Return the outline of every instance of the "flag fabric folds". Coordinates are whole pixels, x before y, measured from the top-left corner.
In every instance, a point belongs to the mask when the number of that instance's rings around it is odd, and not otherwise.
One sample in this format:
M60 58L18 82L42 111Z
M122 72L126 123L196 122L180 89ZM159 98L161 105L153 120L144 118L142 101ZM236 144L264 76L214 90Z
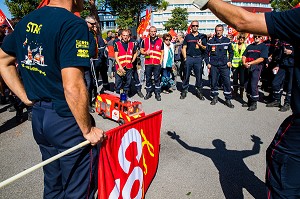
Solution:
M7 18L1 9L0 10L0 26L4 25L11 26Z
M100 149L99 161L98 184L98 199L118 199L133 198L140 199L144 198L146 192L156 173L159 157L160 137L160 133L162 118L162 111L158 111L139 119L106 132L108 138L102 145Z
M142 38L147 38L149 34L149 29L151 25L151 10L147 9L146 11L146 15L145 16L141 21L137 29L137 34Z

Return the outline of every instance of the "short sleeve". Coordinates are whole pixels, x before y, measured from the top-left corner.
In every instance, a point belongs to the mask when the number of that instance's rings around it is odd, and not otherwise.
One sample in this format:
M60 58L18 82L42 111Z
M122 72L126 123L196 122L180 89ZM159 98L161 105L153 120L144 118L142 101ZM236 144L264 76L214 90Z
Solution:
M116 43L117 42L113 43L114 51L115 52L119 52L118 47Z
M16 46L15 32L12 32L12 33L8 35L4 38L3 43L1 47L2 50L6 53L12 56L16 57L16 48L17 44Z
M268 49L266 45L262 45L261 53L261 57L267 59L268 57Z
M265 16L268 32L270 35L272 37L287 41L294 44L300 44L300 25L299 21L300 15L300 8L295 8L297 9L293 9L283 12L274 12L276 11L270 12L265 14Z
M61 68L72 67L89 67L90 65L89 56L90 58L89 51L90 44L89 41L89 33L88 28L86 24L83 20L79 19L74 22L65 25L60 37L60 52L59 56L60 60L60 64Z
M184 38L183 44L184 45L182 46L187 45L187 39L188 35Z

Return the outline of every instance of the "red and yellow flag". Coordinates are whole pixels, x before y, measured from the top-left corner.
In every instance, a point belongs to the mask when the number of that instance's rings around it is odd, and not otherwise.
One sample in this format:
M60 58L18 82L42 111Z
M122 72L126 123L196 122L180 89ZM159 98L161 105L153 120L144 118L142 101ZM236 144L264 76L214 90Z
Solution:
M8 25L9 25L7 21L7 19L5 15L1 9L0 10L0 26L5 24Z
M149 33L149 29L151 22L150 24L151 20L151 10L146 9L148 10L146 10L146 14L145 16L141 21L137 29L137 33L140 37L144 38L148 37Z
M111 199L134 198L140 199L144 198L146 192L156 173L159 158L160 142L160 133L162 118L162 111L159 111L142 118L116 128L106 132L108 138L101 146L99 160L98 185L98 199Z

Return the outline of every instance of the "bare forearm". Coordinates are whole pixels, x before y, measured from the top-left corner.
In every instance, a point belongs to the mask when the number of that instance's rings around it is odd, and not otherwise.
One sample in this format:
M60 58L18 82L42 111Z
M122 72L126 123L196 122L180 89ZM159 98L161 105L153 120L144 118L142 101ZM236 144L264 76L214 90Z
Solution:
M250 62L249 63L249 64L254 65L256 65L262 63L264 60L264 58L259 58Z
M263 13L257 14L249 12L244 9L240 7L229 4L220 0L210 0L207 4L207 8L208 8L221 20L225 23L231 26L240 32L246 32L258 34L263 35L268 35L268 33L264 14Z
M89 99L86 87L83 78L77 79L78 81L74 84L73 85L69 84L68 86L68 83L64 84L64 91L67 103L81 130L84 135L89 133L91 129L91 121L88 110L88 103Z

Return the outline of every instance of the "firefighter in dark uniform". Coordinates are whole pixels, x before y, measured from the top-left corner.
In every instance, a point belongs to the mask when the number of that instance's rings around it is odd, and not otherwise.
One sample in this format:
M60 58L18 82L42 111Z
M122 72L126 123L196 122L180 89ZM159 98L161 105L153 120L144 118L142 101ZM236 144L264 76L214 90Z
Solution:
M215 27L215 31L216 35L212 39L207 42L206 55L205 59L207 66L210 70L211 78L211 94L213 98L210 104L215 105L218 101L218 82L219 76L222 78L224 89L225 100L226 98L225 104L230 108L234 108L234 106L231 102L232 95L231 91L230 78L230 69L232 66L233 52L232 45L230 41L227 37L223 37L223 33L224 29L223 25L220 24Z
M123 87L123 91L128 95L131 84L133 67L133 63L136 59L137 55L136 48L136 46L134 42L130 41L130 37L129 32L128 30L122 30L121 36L121 40L118 41L114 43L114 47L116 63L116 67L117 73L115 77L116 93L120 94L121 87L122 89ZM125 82L124 87L123 86L123 82Z
M259 98L258 88L258 84L260 76L264 62L264 60L268 58L268 50L267 46L263 43L262 42L263 37L262 36L254 35L254 43L250 44L246 49L244 53L242 58L244 67L246 68L245 75L245 82L248 101L247 103L243 104L243 107L250 107L246 110L250 111L253 111L257 109L257 102Z
M274 100L266 105L268 107L280 107L279 111L284 112L289 110L290 108L291 91L292 87L293 68L294 66L294 51L292 45L289 44L285 42L281 42L281 54L279 63L277 66L273 68L273 72L275 76L272 83L272 89L273 93L272 98ZM284 104L285 105L281 106L281 98L283 91L284 83L286 82L287 83L286 98L285 96Z
M247 11L241 8L219 0L195 0L199 8L204 9L208 8L218 17L222 19L222 21L244 32L250 32L265 35L269 34L272 37L286 41L293 45L295 54L294 58L295 64L293 73L293 81L291 101L291 107L293 114L287 118L281 125L267 151L266 157L267 161L266 180L266 184L268 188L268 199L292 199L300 198L300 133L299 135L300 127L300 66L300 25L299 21L300 15L300 8L297 8L282 12L271 12L255 14Z
M196 95L200 100L204 100L204 98L201 90L203 86L202 83L202 68L203 52L206 48L207 36L198 32L199 22L197 21L192 21L191 23L191 27L192 29L191 34L186 35L186 36L183 42L182 53L185 63L185 76L182 85L182 89L180 99L184 99L186 96L188 91L191 72L192 68L193 70L195 75L196 81L195 85L196 91Z
M161 98L160 91L161 93L160 78L160 72L163 59L164 46L163 43L162 39L158 38L156 35L157 32L156 27L152 26L149 29L150 37L143 40L141 44L141 54L145 55L145 61L146 83L146 89L147 93L144 99L146 100L150 98L151 98L152 88L152 74L154 77L155 87L154 91L156 100L161 102Z

